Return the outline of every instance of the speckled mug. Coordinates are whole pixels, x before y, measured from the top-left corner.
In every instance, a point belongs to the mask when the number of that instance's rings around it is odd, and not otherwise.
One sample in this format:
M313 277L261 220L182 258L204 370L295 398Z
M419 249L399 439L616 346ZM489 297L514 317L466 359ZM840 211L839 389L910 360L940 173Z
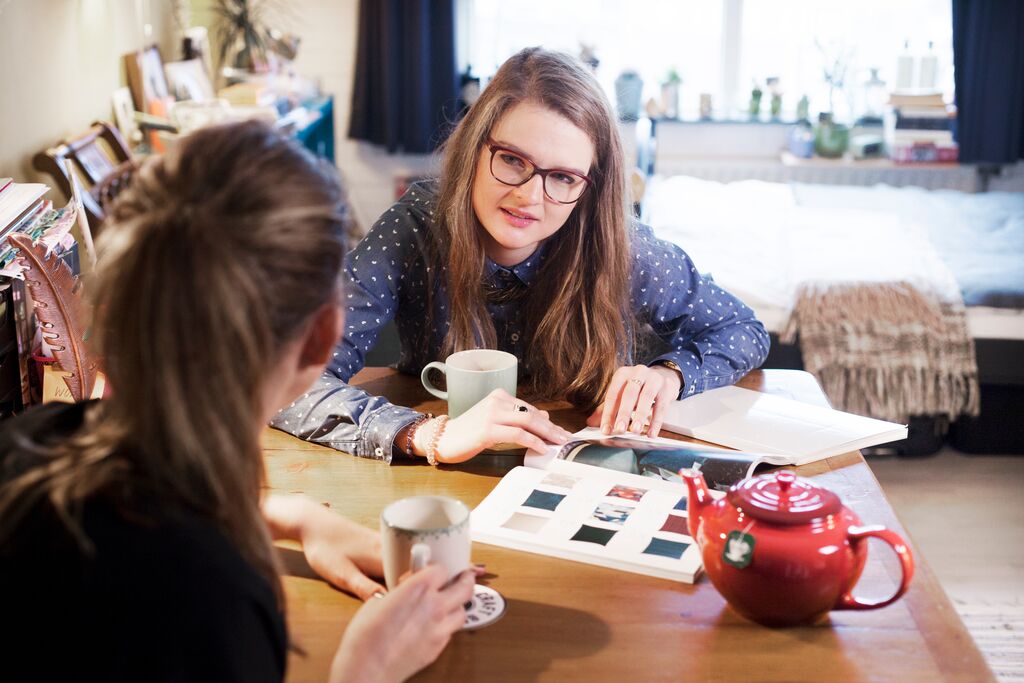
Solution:
M440 564L447 568L449 581L470 567L470 512L468 507L459 500L440 496L416 496L398 500L388 505L381 514L382 554L386 585L390 590L397 586L399 578L407 572L417 570L426 564Z

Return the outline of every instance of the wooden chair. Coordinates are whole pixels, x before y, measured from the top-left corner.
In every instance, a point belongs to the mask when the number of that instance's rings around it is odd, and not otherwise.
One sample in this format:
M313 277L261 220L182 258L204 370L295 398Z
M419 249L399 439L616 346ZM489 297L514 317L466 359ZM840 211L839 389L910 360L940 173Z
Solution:
M92 233L97 236L110 201L129 183L135 167L128 146L118 130L108 123L100 121L94 123L88 131L35 155L33 165L37 171L50 175L68 200L72 197L72 182L78 187Z

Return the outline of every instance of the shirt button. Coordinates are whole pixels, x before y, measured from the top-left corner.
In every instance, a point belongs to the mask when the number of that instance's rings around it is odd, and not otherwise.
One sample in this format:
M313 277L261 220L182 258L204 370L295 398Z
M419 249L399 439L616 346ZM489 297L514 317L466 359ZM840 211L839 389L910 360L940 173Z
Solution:
M519 334L514 332L511 336L511 341L515 343L516 342L518 342L519 338Z
M384 456L384 452L382 448L378 447L374 449L374 454L379 458L383 458Z

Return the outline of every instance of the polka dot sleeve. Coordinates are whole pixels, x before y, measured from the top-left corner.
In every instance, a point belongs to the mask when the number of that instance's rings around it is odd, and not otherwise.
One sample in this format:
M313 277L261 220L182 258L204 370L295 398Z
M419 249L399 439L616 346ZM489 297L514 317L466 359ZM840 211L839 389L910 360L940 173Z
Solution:
M637 225L634 232L631 302L642 323L648 323L667 350L650 362L670 361L679 367L684 380L680 398L713 388L732 384L763 363L768 354L770 338L762 323L755 318L752 310L737 298L717 285L709 274L701 274L690 258L679 246L656 238L647 226Z

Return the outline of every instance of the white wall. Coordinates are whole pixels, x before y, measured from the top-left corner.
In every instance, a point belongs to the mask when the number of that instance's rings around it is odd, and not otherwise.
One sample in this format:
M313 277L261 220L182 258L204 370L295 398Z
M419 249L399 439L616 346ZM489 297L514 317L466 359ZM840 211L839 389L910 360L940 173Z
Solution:
M31 166L31 156L67 137L83 132L96 119L112 118L111 92L125 83L122 55L154 42L158 43L165 58L174 55L170 3L159 0L0 0L0 176L28 182L37 177ZM152 37L147 39L142 29L147 22L152 25Z

